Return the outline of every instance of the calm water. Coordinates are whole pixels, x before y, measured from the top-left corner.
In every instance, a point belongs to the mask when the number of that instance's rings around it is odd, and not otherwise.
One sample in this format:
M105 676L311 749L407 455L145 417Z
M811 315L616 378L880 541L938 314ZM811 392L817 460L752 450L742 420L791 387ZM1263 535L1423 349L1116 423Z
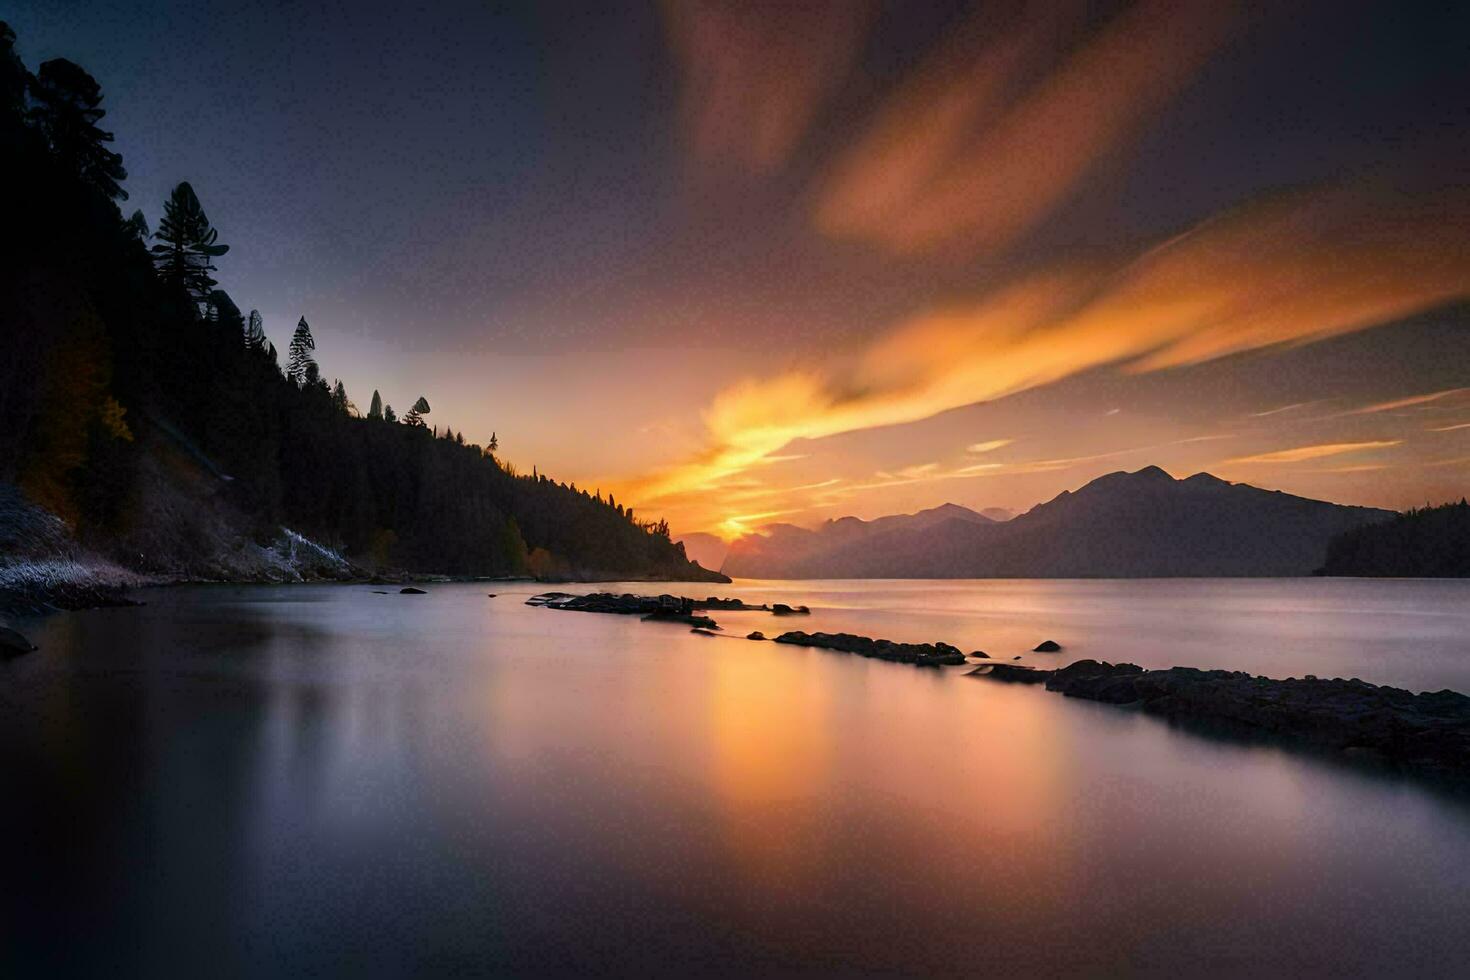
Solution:
M59 615L26 627L43 650L0 667L0 975L426 975L584 971L709 973L890 971L1011 974L1461 974L1470 957L1470 801L1278 750L1209 740L1121 710L961 676L812 650L693 635L679 626L524 607L532 585L432 585L428 596L373 595L370 587L208 587L152 591L148 607ZM1415 688L1470 690L1470 582L741 582L722 593L811 604L799 628L951 642L1007 658L1051 637L1068 647L1038 664L1090 657L1242 668L1277 675L1353 676ZM786 625L760 613L721 613L731 633Z

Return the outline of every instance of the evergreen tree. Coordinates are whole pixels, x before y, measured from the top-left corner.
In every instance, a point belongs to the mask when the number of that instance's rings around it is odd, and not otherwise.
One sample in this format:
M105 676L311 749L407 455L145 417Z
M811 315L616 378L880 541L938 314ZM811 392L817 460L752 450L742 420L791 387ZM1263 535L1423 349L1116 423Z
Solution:
M383 419L383 404L379 392L375 389L373 393L368 414L368 418L378 420Z
M244 323L241 312L238 307L223 289L214 289L206 300L206 307L208 319L212 322L226 326L238 331L246 329Z
M313 356L316 346L307 322L303 315L299 320L288 349L287 377L294 381L300 386L308 384L308 372L312 374L311 381L314 382L319 371Z
M230 246L217 244L218 232L212 228L204 211L190 184L186 180L175 187L166 203L164 216L154 237L162 243L151 248L162 279L185 291L197 301L205 300L217 283L209 274L217 269L210 260L227 252Z
M355 414L355 407L348 398L344 383L340 379L336 379L332 392L333 406L345 414Z
M136 209L127 221L127 230L140 241L146 242L151 234L151 230L141 209Z
M114 138L112 134L99 128L97 124L107 113L99 107L102 99L100 87L91 75L68 59L55 59L42 64L29 86L34 104L30 114L51 150L65 168L112 199L126 199L128 195L119 185L127 175L120 155L106 147Z
M386 422L395 423L399 420L391 405L385 405L383 411L383 417Z
M26 93L32 83L32 77L14 50L15 34L6 22L0 21L0 146L9 151L11 142L21 137L23 133Z
M498 451L499 444L498 443L498 439L496 433L492 430L492 435L489 441L488 448L492 453Z
M263 327L263 319L258 310L252 309L249 314L249 318L244 330L244 343L247 350L256 351L265 349L266 339Z
M422 427L426 426L421 416L431 413L431 408L425 397L420 396L404 418L404 423L411 426Z

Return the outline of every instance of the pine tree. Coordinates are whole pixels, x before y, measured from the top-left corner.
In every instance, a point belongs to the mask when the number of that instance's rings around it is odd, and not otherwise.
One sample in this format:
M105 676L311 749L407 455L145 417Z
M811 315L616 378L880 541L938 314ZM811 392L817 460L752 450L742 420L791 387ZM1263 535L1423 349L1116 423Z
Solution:
M162 243L152 247L155 263L164 279L189 293L197 301L203 301L215 287L216 282L209 274L217 269L210 260L227 252L230 246L217 244L218 232L212 228L204 211L190 184L186 181L176 186L165 204L165 214L154 237Z
M496 433L492 430L492 435L489 441L488 448L492 453L498 451L499 445Z
M431 413L431 408L425 397L420 396L406 415L403 420L406 425L421 427L425 426L422 416Z
M100 87L94 78L79 66L65 59L55 59L42 64L30 85L34 105L30 114L50 148L62 165L111 198L125 200L128 195L119 185L127 176L120 155L108 149L106 145L114 140L113 134L100 129L97 124L107 113L99 107L102 99Z
M32 76L14 50L15 34L7 23L0 21L0 136L6 149L10 149L10 141L23 131L26 93L33 83Z
M223 289L213 289L206 301L206 314L210 322L221 324L239 330L245 329L241 312L238 307Z
M252 309L249 314L248 321L244 331L244 342L247 349L252 351L265 349L266 340L263 325L263 320L258 310Z
M383 417L386 422L395 423L399 420L391 405L385 405L383 411Z
M337 409L345 414L355 414L355 408L352 404L347 395L344 383L338 378L333 387L332 394L333 404Z
M383 417L383 404L379 392L375 389L373 393L368 414L368 418L381 420Z
M308 383L308 372L312 374L313 382L318 370L312 353L317 349L308 324L303 315L299 320L288 350L288 361L285 375L302 387Z

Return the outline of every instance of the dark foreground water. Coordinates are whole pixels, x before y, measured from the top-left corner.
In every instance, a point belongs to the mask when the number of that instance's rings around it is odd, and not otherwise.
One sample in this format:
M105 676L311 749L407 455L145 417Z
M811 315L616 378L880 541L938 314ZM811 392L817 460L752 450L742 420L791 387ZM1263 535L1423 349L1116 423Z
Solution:
M1122 710L962 676L813 650L693 635L680 626L524 607L531 585L432 585L428 596L375 595L369 586L187 588L149 592L147 607L62 615L25 626L43 651L0 665L0 976L463 975L569 971L699 973L896 971L1033 975L1463 974L1470 957L1470 800L1273 748L1210 740ZM752 613L715 614L731 632L842 629L901 640L944 640L1007 658L1050 636L1068 648L1036 664L1089 657L1244 668L1276 675L1352 675L1413 688L1470 688L1470 583L1317 581L737 583L726 594L809 602L815 614L792 622Z

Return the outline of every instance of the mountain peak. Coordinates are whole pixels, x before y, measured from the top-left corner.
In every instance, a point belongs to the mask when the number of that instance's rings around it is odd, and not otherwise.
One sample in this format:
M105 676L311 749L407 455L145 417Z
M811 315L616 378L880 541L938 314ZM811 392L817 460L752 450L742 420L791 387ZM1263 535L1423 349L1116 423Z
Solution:
M1183 483L1198 486L1228 486L1232 485L1227 481L1206 472L1202 471L1191 476L1182 481Z

